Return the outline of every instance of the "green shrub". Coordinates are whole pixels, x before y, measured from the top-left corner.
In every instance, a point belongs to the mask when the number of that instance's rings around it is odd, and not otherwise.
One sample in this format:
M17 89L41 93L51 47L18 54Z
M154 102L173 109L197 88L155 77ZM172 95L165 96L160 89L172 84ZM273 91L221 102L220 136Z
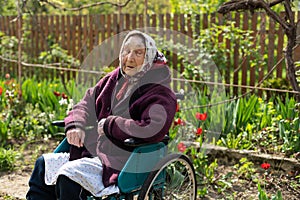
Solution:
M19 154L15 151L11 149L8 149L8 150L2 147L0 147L0 171L6 171L13 170L15 166L16 159L18 155Z

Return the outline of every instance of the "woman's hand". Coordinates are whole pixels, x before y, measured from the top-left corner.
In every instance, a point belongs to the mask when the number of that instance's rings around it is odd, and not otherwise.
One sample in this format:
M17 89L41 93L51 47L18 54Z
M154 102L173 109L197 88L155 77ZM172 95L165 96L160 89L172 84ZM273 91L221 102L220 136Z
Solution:
M85 137L85 133L82 129L78 128L73 128L75 129L71 129L67 131L66 135L68 143L75 146L79 147L83 147Z

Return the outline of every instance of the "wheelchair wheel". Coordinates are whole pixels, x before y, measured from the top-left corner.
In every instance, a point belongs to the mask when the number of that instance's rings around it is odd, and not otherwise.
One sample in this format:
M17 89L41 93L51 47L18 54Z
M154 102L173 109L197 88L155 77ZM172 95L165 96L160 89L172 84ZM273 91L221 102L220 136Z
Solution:
M197 188L195 172L194 168L190 160L187 156L180 154L169 154L159 162L155 169L158 169L151 172L144 183L138 196L138 200L161 200L159 199L168 200L174 200L178 199L183 200L196 200L197 192Z

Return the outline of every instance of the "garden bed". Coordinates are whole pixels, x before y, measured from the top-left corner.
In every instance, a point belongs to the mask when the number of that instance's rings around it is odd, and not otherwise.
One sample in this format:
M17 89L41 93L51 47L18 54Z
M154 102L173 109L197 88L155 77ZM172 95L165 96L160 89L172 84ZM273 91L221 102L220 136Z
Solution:
M258 190L256 181L251 178L255 177L260 178L265 178L265 184L262 186L270 197L276 194L279 189L282 193L283 199L293 200L300 199L300 184L296 177L299 169L299 164L296 159L286 158L273 155L263 154L258 154L252 151L246 151L234 150L223 147L208 145L205 146L208 157L211 162L215 159L217 159L217 166L215 170L214 177L215 183L206 186L208 191L206 196L201 199L258 199ZM0 199L11 200L16 200L25 199L25 195L28 188L28 180L33 167L34 161L39 155L52 149L57 145L57 140L49 140L47 141L41 141L27 145L22 150L21 154L23 155L16 164L16 170L12 172L0 173ZM250 167L257 170L251 172L251 177L247 176L247 173L250 173L247 169L242 170L245 165L240 163L241 158L247 158L247 160L253 162L254 165ZM267 172L259 166L266 161L271 165ZM228 186L224 187L220 187L219 181Z

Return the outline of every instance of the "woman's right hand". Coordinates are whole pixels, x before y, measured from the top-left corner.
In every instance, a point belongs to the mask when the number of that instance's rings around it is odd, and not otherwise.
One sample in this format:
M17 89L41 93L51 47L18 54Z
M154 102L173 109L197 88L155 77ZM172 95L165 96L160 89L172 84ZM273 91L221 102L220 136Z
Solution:
M85 132L82 129L78 128L75 128L68 130L66 134L67 140L69 144L79 147L83 147L84 143L85 136Z

